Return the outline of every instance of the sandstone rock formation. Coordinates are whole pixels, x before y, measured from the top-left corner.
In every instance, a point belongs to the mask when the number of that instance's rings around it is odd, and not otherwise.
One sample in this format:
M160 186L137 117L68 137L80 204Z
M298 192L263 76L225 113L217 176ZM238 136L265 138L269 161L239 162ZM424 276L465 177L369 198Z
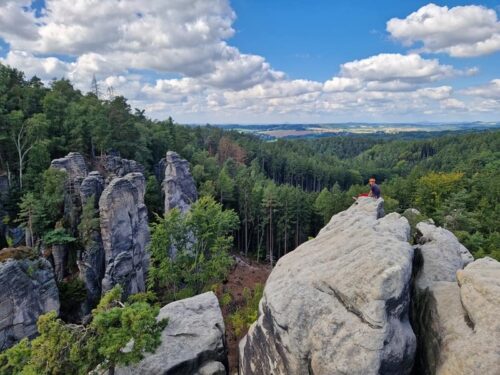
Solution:
M83 206L91 197L94 197L95 207L97 208L100 196L104 188L104 177L100 173L96 171L91 171L88 175L82 182L80 186L80 197Z
M347 210L334 216L316 238L301 245L294 251L281 258L268 279L260 305L258 321L252 325L247 335L240 343L240 374L285 374L290 375L313 374L317 375L350 374L410 374L417 343L408 319L413 250L408 242L410 229L406 219L394 213L381 218L383 207L383 199L361 198Z
M100 228L95 228L88 235L84 244L85 248L77 262L80 279L84 282L87 292L87 299L82 308L83 315L89 314L91 310L100 300L102 288L101 284L105 271L105 257ZM104 187L104 178L99 172L93 171L83 180L80 189L80 195L83 206L91 200L95 209L98 209L98 203Z
M66 171L68 175L69 179L74 180L81 178L83 178L87 175L88 171L83 157L80 153L76 152L70 152L68 155L62 158L52 160L51 164L51 168L53 168Z
M469 253L451 232L427 223L420 223L416 226L421 238L415 250L414 272L415 278L412 306L412 324L418 339L418 350L414 372L420 374L478 374L489 375L498 374L500 367L500 298L500 263L490 258L485 258L474 261Z
M138 364L132 367L117 369L116 375L148 374L155 375L226 375L227 359L225 340L225 328L222 315L217 298L211 291L200 295L171 303L163 307L160 311L158 319L168 318L168 324L162 334L162 342L153 354L146 354L145 358Z
M87 299L82 311L85 315L99 300L102 292L107 290L119 282L123 284L126 295L145 290L144 281L148 263L148 257L145 250L149 235L144 199L145 187L143 174L144 168L141 164L133 160L127 160L115 155L106 155L98 158L97 167L103 174L97 171L89 172L82 154L71 152L64 158L52 160L51 167L66 171L68 176L65 186L64 219L65 226L75 238L79 236L78 229L83 205L93 198L94 207L99 210L101 228L93 231L87 235L84 251L80 253L77 262L81 278L84 282L87 290ZM66 251L64 247L53 246L52 251L59 281L64 277ZM106 195L105 199L101 200L104 191ZM115 182L116 178L121 178L121 182ZM102 236L107 237L104 243ZM104 190L107 184L109 189Z
M183 159L176 153L172 151L168 151L166 157L166 161L165 176L162 184L165 201L165 213L174 208L179 208L182 213L184 213L188 211L192 203L197 200L197 192L195 183L189 169L189 163Z
M99 162L101 167L103 168L106 175L110 174L114 177L123 177L130 173L140 173L144 174L144 168L141 164L134 160L125 159L115 155L106 155L99 158Z
M106 267L105 276L102 282L103 293L119 283L123 286L125 296L144 291L149 258L146 247L149 242L149 235L147 209L144 203L145 180L141 173L132 173L120 178L114 178L101 195L99 202L101 234L105 253L105 261Z
M71 152L63 158L53 160L51 163L51 168L63 170L67 173L67 177L64 188L64 219L65 225L69 230L71 235L76 236L81 213L80 187L84 178L88 175L88 170L84 158L80 153L75 152ZM62 249L56 249L56 251L61 250Z
M36 322L40 315L53 310L59 312L59 296L52 267L48 261L42 258L33 260L26 259L20 260L10 259L0 264L0 351L6 349L25 337L33 338L37 333Z

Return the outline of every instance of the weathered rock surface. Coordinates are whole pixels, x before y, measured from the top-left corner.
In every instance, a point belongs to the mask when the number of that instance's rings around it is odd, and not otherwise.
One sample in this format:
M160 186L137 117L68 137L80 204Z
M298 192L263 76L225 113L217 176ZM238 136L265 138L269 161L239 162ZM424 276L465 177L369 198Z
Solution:
M80 194L80 186L87 175L88 171L84 158L79 152L71 152L63 158L53 160L50 167L55 169L64 170L67 174L67 178L64 187L64 217L65 227L69 229L71 235L76 236L81 213L81 208L82 206Z
M102 291L105 292L118 283L122 285L125 296L145 291L145 281L149 262L149 258L146 248L150 238L148 224L147 209L144 203L144 176L139 173L131 173L122 178L114 178L101 195L99 203L101 233L105 255L105 261L106 267L105 276L102 282Z
M89 240L87 242L79 260L77 261L77 265L80 272L79 277L84 282L87 292L87 299L82 308L82 314L87 315L100 299L102 290L101 282L104 277L105 269L105 257L100 228L91 231ZM100 197L104 188L104 178L98 171L92 171L83 181L80 187L80 193L82 205L87 204L91 198L93 206L97 209Z
M52 251L51 251L54 263L54 269L56 280L59 282L63 280L65 275L65 271L67 259L67 247L63 244L53 244L52 247Z
M421 237L415 251L414 272L415 276L412 305L412 324L418 339L418 349L414 374L464 375L469 374L498 374L500 367L500 323L498 317L500 313L500 263L490 258L479 259L471 263L472 257L466 248L462 246L451 232L428 223L419 223L417 227Z
M88 175L82 182L80 188L80 196L82 205L86 204L91 197L94 197L95 207L97 208L100 196L104 188L104 177L100 173L96 171L91 171Z
M40 315L53 310L59 312L59 297L52 267L47 260L41 258L33 260L26 259L22 260L10 260L0 263L0 352L26 337L33 337L37 334L36 322Z
M247 335L240 343L240 374L285 374L290 375L317 374L410 374L413 364L416 342L408 317L413 250L408 241L410 229L406 219L394 213L381 218L383 207L383 199L361 198L347 210L334 216L316 238L301 245L294 251L281 258L268 279L260 305L258 321L252 325Z
M74 180L80 178L84 178L88 172L87 167L85 161L83 157L80 153L76 152L70 152L68 155L62 158L52 160L51 164L51 168L59 169L65 170L68 175L69 179Z
M417 286L422 289L428 286L434 281L456 281L456 271L474 260L470 253L458 240L450 231L427 222L421 222L416 225L419 239L419 244L416 248L416 254L417 258L421 256L425 266L420 267L420 271L415 281Z
M187 212L193 202L197 200L197 192L194 180L189 170L189 163L183 159L176 153L172 151L168 151L166 157L166 161L165 176L162 184L165 201L165 213L174 208L178 208L183 213Z
M168 324L162 334L162 342L153 354L146 354L145 358L138 364L132 367L117 369L116 375L148 374L155 375L226 375L227 359L225 340L225 326L217 298L211 291L203 294L168 304L161 309L159 314L158 319L168 318Z
M115 177L123 177L130 173L140 173L144 174L145 169L143 165L134 160L125 159L115 155L106 155L99 158L100 165L104 170L106 175L111 174Z

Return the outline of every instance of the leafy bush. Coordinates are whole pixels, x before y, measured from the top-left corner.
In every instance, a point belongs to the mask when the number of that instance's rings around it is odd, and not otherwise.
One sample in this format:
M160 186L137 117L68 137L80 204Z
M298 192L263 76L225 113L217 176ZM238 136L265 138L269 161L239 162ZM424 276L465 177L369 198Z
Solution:
M50 246L55 244L60 245L67 244L75 241L76 239L68 234L64 228L58 228L47 232L47 234L43 238L46 245Z
M158 222L152 225L151 260L148 282L149 289L161 290L164 297L163 301L183 298L197 294L207 289L213 284L224 280L227 276L232 263L229 253L233 240L229 233L238 226L238 218L233 210L223 210L221 204L215 202L212 197L203 197L194 203L187 215L183 215L176 209L169 211L163 218L157 217Z
M229 319L234 329L236 336L239 337L249 328L251 324L257 320L258 316L258 308L260 300L262 297L264 288L262 284L258 283L255 284L253 292L249 289L245 287L243 291L244 305L234 313L229 316Z
M153 352L161 341L161 332L168 322L167 320L155 321L160 308L151 306L144 301L120 303L122 288L118 285L103 296L97 308L92 311L92 321L86 326L71 324L65 324L62 320L58 319L55 310L40 316L37 323L39 336L31 341L25 339L13 347L0 354L0 374L52 375L56 374L75 375L94 373L98 367L101 372L109 369L112 374L116 365L127 365L139 362L143 358L144 352ZM133 345L128 344L133 341Z

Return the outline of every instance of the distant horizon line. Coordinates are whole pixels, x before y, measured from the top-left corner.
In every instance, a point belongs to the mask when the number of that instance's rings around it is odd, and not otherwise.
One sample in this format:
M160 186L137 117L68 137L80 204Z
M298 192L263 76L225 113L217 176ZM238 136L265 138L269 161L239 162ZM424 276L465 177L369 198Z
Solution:
M179 124L191 126L262 126L303 125L380 125L455 125L471 125L475 124L490 125L500 125L500 120L496 121L486 121L478 120L476 121L449 121L451 122L437 121L433 122L429 121L405 122L367 122L359 121L337 122L286 122L240 123L229 122L227 123L212 123L208 122L202 123L179 123Z

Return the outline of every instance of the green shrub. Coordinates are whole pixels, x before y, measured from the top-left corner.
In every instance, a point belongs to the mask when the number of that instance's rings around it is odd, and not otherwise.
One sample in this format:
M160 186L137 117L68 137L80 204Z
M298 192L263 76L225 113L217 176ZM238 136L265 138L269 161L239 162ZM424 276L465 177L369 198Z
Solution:
M244 288L243 293L244 305L240 308L234 313L229 316L229 320L233 327L235 335L239 337L249 328L251 324L257 320L258 316L258 308L260 300L262 297L264 288L262 284L259 283L255 284L253 292L248 288Z

